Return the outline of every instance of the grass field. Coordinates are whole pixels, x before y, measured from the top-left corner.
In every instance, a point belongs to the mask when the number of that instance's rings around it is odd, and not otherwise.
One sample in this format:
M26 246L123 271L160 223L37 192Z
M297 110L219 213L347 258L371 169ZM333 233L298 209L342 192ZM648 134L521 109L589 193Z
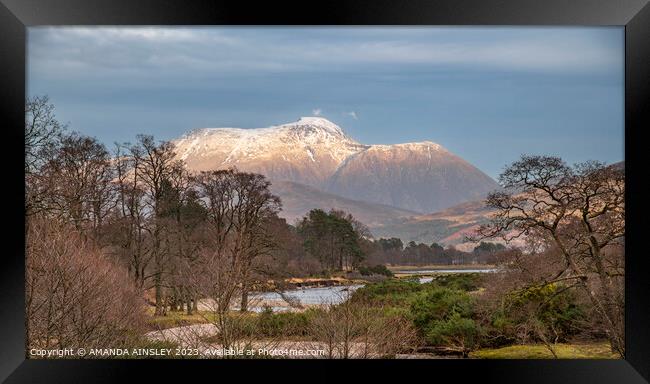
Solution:
M214 314L206 312L196 312L191 315L187 315L185 312L169 311L166 316L153 316L154 308L148 308L147 312L150 316L147 320L148 327L154 330L171 328L181 326L196 324L208 323L214 319Z
M554 358L551 352L543 345L516 345L494 349L482 349L471 353L469 357L485 359L549 359ZM620 359L619 355L612 353L608 342L602 342L600 343L570 344L556 344L553 348L560 359Z
M148 316L147 321L148 328L155 330L165 329L196 324L216 323L216 315L214 312L206 311L201 311L195 312L191 315L187 315L185 311L168 311L166 316L154 316L154 308L147 308L147 312ZM255 317L259 315L258 313L250 312L242 313L238 311L231 311L229 314L240 317Z

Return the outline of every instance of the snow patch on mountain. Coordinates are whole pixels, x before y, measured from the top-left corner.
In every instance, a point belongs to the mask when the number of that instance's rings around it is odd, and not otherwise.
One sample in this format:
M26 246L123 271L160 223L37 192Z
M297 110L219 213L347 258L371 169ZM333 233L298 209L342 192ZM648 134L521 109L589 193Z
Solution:
M368 148L347 136L339 126L322 117L302 117L295 122L263 128L205 128L193 130L174 142L178 158L183 159L191 170L205 170L234 167L244 170L263 173L272 179L300 182L319 187L336 167L350 155Z
M233 164L244 158L252 159L265 156L269 152L301 148L311 161L317 162L316 155L327 154L337 161L341 161L351 153L364 149L365 147L347 136L340 127L324 118L314 117L302 117L296 122L264 128L243 129L239 128L204 128L191 131L175 142L177 153L180 159L187 160L193 157L206 158L213 157L222 158L221 165Z
M429 141L424 141L422 142L413 142L397 144L385 145L372 145L368 150L379 151L392 151L397 150L420 151L424 151L449 152L446 148L436 143Z

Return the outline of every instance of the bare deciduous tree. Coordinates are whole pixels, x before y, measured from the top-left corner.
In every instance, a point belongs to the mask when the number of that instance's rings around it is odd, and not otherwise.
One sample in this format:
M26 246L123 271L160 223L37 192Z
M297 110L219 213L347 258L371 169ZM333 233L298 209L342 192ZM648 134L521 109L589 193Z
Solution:
M163 206L163 196L165 185L169 180L176 163L173 144L166 142L156 143L152 136L144 135L138 135L138 150L133 153L138 157L137 163L139 167L139 172L145 194L145 200L149 215L149 224L146 228L151 238L151 245L150 250L152 262L150 274L144 278L152 278L155 293L156 315L163 315L165 310L164 283L166 271L166 259L169 255L167 250L162 246L162 241L164 226L161 219Z
M31 98L27 98L25 106L25 153L26 157L25 162L25 170L27 175L39 169L42 164L43 152L55 146L66 126L60 123L57 119L54 111L55 107L50 101L48 96L38 96Z
M43 209L41 200L48 195L47 183L42 182L39 172L43 165L51 155L52 151L59 146L62 133L67 128L57 120L54 112L55 108L47 96L38 96L26 99L25 108L25 146L26 212L28 216Z
M199 194L205 201L208 219L211 229L214 252L223 258L227 253L233 266L232 271L236 271L241 274L237 278L240 285L241 301L240 307L243 312L247 310L248 291L256 261L259 256L267 254L275 247L275 242L268 226L269 221L276 216L280 209L280 200L269 191L270 184L263 175L239 172L232 169L207 172L203 172L195 178Z
M506 190L489 194L487 205L498 210L490 223L481 227L478 232L479 238L501 237L507 241L535 234L545 239L541 247L554 247L562 254L563 266L555 274L545 276L543 284L572 281L587 294L599 315L607 326L607 333L613 350L624 356L625 349L624 341L623 269L621 263L614 263L607 256L613 249L622 248L625 231L625 178L622 170L595 162L589 162L570 167L557 157L525 156L511 165L500 177L500 182Z
M73 133L62 138L60 147L55 150L51 158L41 167L41 178L49 185L47 198L44 199L47 211L61 219L73 223L77 230L90 230L95 236L112 207L114 202L113 195L112 180L114 176L113 169L109 155L104 146L93 138Z
M149 260L147 246L147 240L145 228L146 223L144 201L144 192L140 173L141 167L139 162L141 158L139 147L126 144L116 144L113 154L113 164L115 171L114 187L116 192L116 206L108 224L111 241L117 249L118 259L122 260L133 277L135 285L142 289L145 283L145 278Z

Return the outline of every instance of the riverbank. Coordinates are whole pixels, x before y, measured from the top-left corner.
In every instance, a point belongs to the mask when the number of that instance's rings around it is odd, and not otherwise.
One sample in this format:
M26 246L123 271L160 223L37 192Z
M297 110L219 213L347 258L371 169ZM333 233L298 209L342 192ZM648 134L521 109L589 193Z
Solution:
M497 267L496 265L492 264L460 264L456 265L438 264L433 264L429 265L387 265L387 267L392 273L398 272L402 272L418 270L457 270L480 269L493 269Z
M448 274L459 274L482 273L487 273L496 272L497 268L492 265L478 265L463 265L455 266L431 265L418 267L408 266L397 266L390 269L396 279L402 279L413 278L415 277L420 279L420 282L429 282L433 277Z
M358 285L377 282L388 278L382 275L375 275L363 276L357 273L352 274L343 272L339 272L341 273L327 277L298 277L288 278L280 281L274 280L269 280L265 282L257 282L252 285L252 292L271 292L297 290L305 288L317 288L347 286ZM436 273L445 273L481 271L487 271L494 270L497 266L489 264L464 264L462 265L423 265L419 266L407 265L399 265L387 266L387 269L396 275L395 277L407 277L410 275L424 275Z
M343 276L332 276L328 277L298 277L288 278L280 281L274 280L270 280L266 282L257 282L251 287L253 292L271 292L280 290L284 291L289 290L295 290L305 288L318 288L329 287L346 286L366 283L366 280L357 278L350 278Z
M285 279L281 282L270 280L265 283L259 283L254 286L256 292L266 292L277 291L278 289L287 290L294 290L304 288L318 288L325 287L346 286L373 283L387 278L386 276L376 275L363 276L358 274L352 274L353 278L348 274L341 272L341 275L334 275L327 277L297 277ZM440 264L438 265L387 265L387 269L391 271L397 277L407 277L411 275L423 275L439 273L476 272L494 271L498 266L491 264L473 264L451 265Z

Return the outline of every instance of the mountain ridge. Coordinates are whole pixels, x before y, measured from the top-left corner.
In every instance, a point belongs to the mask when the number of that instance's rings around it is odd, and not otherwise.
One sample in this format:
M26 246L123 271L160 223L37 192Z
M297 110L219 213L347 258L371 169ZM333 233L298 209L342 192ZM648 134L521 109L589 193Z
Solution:
M340 127L322 118L304 117L295 122L264 128L203 128L194 130L174 142L178 157L186 162L189 168L195 171L234 167L244 170L262 173L272 179L298 182L316 187L320 187L339 164L350 155L366 148L346 135Z

